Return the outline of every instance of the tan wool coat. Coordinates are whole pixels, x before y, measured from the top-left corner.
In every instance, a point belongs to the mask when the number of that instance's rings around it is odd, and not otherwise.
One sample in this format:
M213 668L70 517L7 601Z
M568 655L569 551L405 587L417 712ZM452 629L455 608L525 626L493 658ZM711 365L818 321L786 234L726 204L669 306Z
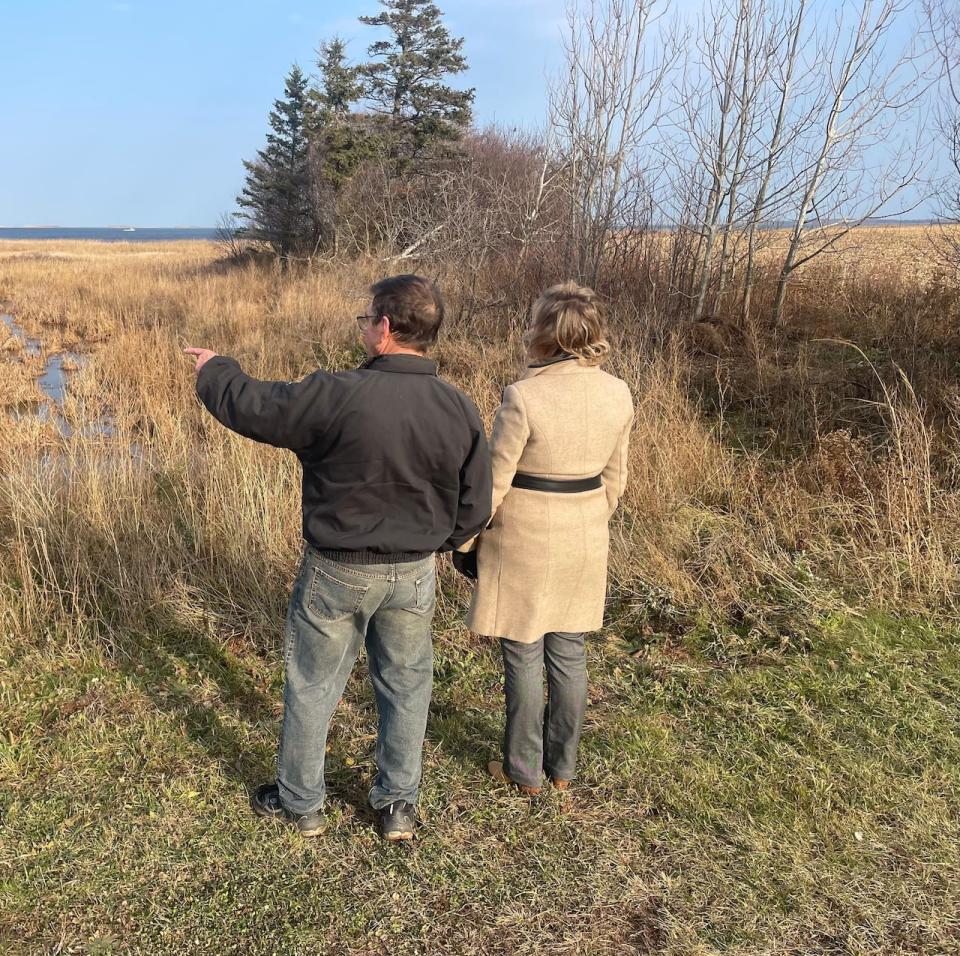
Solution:
M605 600L609 541L608 522L626 485L628 440L634 413L630 392L624 381L575 359L530 367L521 380L506 388L495 419L490 444L493 472L493 516L489 526L474 542L478 551L478 579L466 624L476 633L531 643L550 631L585 632L601 629ZM602 475L603 488L579 493L556 493L510 487L516 472L552 479L576 479Z

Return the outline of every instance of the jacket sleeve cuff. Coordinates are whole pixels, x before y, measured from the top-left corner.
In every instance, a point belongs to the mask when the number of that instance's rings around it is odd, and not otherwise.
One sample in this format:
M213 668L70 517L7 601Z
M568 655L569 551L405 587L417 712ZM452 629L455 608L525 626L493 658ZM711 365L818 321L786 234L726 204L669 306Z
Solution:
M203 403L208 405L208 399L213 394L209 391L213 388L215 393L217 387L216 383L218 373L230 368L240 369L239 363L234 359L226 356L216 355L205 363L197 375L195 386L196 393Z
M208 372L232 366L239 368L239 364L235 358L218 354L209 359L203 366L198 374L197 379L198 385Z

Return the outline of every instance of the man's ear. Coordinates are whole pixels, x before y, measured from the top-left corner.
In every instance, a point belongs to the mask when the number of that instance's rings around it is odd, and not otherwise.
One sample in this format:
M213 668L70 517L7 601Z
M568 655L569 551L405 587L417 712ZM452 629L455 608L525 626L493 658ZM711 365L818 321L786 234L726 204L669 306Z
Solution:
M382 316L379 325L381 332L381 341L387 341L391 334L391 322L389 316Z

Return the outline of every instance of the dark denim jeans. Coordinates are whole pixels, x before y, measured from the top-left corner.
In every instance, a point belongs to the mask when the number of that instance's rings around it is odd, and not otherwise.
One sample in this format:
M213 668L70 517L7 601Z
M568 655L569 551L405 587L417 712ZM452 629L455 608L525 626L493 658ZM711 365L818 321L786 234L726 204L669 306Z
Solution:
M505 672L506 721L503 751L503 769L511 780L522 785L540 787L542 773L553 779L571 780L574 776L579 742L585 713L587 694L587 679L584 637L582 633L551 632L534 643L522 643L505 639L501 640ZM543 688L544 664L546 668L548 697L545 703Z
M324 759L328 726L362 646L366 644L368 668L380 718L375 757L378 771L368 798L376 810L400 800L416 803L421 775L422 750L432 687L433 666L431 628L435 604L436 573L434 556L416 562L381 565L348 565L332 562L307 546L290 602L285 629L285 670L284 715L277 761L277 779L281 800L286 809L299 815L319 809L325 798Z

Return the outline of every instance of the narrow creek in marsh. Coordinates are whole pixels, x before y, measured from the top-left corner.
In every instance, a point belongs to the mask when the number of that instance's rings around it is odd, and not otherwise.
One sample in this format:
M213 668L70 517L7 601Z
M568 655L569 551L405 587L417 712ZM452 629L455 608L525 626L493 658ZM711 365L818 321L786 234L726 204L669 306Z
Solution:
M48 357L43 371L36 381L46 401L41 400L24 402L8 407L6 412L18 421L34 418L44 422L52 420L63 435L69 437L74 431L73 426L63 417L62 413L71 375L86 364L86 359L81 355L69 352L57 352ZM17 325L12 316L0 313L0 321L14 338L22 342L26 357L35 358L42 354L42 342L29 336ZM114 426L107 420L102 418L82 425L81 434L91 436L112 434Z

